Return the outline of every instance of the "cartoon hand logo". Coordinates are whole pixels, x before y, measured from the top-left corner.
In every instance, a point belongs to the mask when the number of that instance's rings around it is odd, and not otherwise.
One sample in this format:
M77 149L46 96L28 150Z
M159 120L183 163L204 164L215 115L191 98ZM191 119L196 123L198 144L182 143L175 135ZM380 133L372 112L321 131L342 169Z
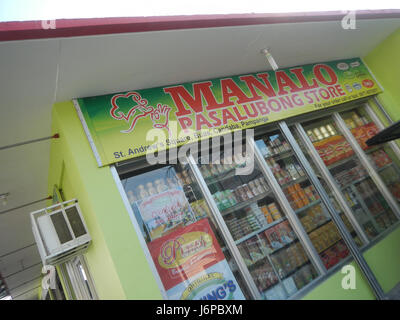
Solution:
M154 109L152 106L148 106L148 101L142 98L138 93L134 92L130 92L126 94L120 94L113 96L111 100L112 108L110 111L110 116L117 120L124 120L129 123L130 120L133 116L133 120L132 122L127 130L122 130L121 133L127 133L131 132L134 128L136 124L139 119L147 116L148 115L153 113ZM129 110L127 114L120 110L117 110L121 108L116 101L121 98L130 98L137 104Z
M150 115L151 119L153 122L153 127L156 128L163 129L161 128L165 128L169 131L167 132L170 133L169 126L168 128L169 120L169 113L172 109L167 105L165 105L157 104L157 106Z

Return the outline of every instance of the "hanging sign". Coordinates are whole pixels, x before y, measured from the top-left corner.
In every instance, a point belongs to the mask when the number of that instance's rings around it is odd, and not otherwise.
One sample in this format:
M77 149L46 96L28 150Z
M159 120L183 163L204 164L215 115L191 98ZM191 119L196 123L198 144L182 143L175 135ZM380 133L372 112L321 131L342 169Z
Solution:
M144 155L148 152L160 151L203 139L257 126L340 104L379 93L382 91L359 57L330 62L318 63L272 71L250 74L148 89L134 90L122 93L77 99L75 105L86 132L99 165L101 166Z
M166 291L169 299L180 300L210 300L245 299L215 237L207 219L203 219L184 227L178 229L147 244L159 275Z

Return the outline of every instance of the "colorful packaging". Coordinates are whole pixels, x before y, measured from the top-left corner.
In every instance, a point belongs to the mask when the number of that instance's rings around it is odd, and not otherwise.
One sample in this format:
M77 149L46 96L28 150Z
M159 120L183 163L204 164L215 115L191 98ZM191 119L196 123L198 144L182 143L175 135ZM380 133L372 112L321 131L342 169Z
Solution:
M283 245L280 241L280 239L279 230L275 228L277 227L272 227L264 232L264 234L266 237L270 245L273 249L277 249L282 247Z
M266 207L268 207L268 211L270 212L272 217L274 221L276 221L282 218L282 217L275 203L273 202Z

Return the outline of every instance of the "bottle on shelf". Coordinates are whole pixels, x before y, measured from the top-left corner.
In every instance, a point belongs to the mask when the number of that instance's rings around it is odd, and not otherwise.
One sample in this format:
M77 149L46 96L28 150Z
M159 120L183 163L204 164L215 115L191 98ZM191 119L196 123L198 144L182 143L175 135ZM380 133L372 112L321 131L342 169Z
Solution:
M147 189L149 195L156 195L157 193L156 187L155 189L152 183L153 182L148 182L146 185Z
M137 189L137 193L139 196L141 200L145 198L149 197L149 194L145 188L143 184L139 185Z
M324 139L324 138L319 129L318 128L314 128L313 131L316 138L316 141L319 141Z
M308 130L307 133L308 137L309 137L311 142L316 142L317 140L317 139L313 131L312 130Z
M320 129L320 131L324 138L327 138L331 135L327 132L329 131L324 127L326 126L321 126Z
M337 135L337 131L335 129L333 125L329 124L326 126L326 127L331 136L333 136Z

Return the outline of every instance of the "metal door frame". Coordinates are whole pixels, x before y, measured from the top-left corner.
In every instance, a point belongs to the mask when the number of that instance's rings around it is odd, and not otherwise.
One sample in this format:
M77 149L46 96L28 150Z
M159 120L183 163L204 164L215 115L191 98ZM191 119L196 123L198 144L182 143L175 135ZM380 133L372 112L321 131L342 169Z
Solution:
M319 194L322 201L331 215L331 217L337 228L343 240L349 249L351 254L360 268L363 274L367 280L374 294L378 300L385 299L385 294L369 266L352 238L345 225L333 206L325 190L320 182L311 166L291 132L285 121L280 121L279 126L282 133L293 150L299 161L302 165L311 182Z

